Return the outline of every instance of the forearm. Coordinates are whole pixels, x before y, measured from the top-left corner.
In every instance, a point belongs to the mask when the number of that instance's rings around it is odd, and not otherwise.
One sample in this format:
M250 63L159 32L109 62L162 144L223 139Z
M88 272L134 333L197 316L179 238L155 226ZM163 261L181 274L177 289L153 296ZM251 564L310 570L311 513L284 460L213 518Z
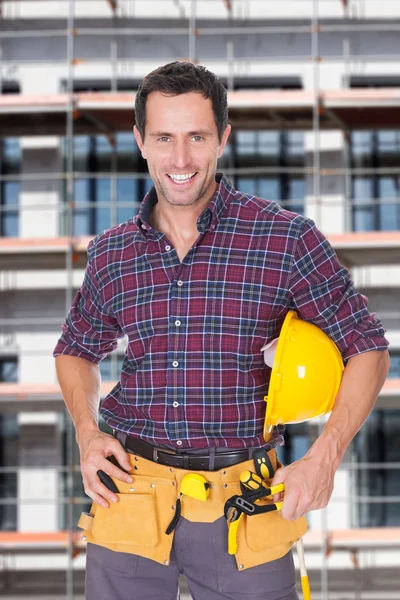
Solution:
M364 423L375 405L376 399L385 381L389 367L389 356L387 351L370 351L351 358L348 362L343 374L342 382L337 395L334 408L321 434L305 456L311 458L318 458L327 465L332 465L335 471L343 458L345 452L351 441Z
M75 426L77 439L89 431L98 431L98 408L100 400L101 379L98 365L82 358L66 355L60 355L56 357L56 368L57 376L64 399L66 405Z

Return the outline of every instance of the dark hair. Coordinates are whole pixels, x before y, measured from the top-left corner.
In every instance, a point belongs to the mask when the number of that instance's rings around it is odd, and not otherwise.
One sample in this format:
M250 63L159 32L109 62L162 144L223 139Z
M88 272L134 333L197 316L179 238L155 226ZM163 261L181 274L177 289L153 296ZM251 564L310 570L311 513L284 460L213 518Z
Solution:
M221 141L223 133L228 125L228 116L227 93L223 84L217 76L202 66L187 62L176 61L162 66L149 73L140 84L135 98L135 116L137 128L144 140L146 115L146 103L148 95L155 90L170 95L178 95L193 92L201 93L205 99L211 98L215 122L218 130L219 141Z

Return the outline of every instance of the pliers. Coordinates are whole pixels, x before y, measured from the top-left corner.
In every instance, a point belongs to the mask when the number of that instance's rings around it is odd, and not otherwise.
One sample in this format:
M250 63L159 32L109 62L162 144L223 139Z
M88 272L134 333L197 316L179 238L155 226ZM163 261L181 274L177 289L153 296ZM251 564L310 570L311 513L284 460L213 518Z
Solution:
M228 539L228 554L235 554L237 550L237 530L243 514L252 515L281 510L282 506L282 502L271 503L267 504L260 504L258 501L262 499L284 491L284 483L268 487L260 477L250 471L244 471L240 476L242 494L233 496L226 501L224 508L224 514L229 524Z

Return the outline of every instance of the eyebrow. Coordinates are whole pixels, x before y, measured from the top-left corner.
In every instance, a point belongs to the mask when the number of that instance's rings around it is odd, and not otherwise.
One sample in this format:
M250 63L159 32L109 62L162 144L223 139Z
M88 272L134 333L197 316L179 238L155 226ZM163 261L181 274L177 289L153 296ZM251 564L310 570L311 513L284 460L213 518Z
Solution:
M189 137L190 136L199 135L210 135L213 133L209 130L205 129L201 130L197 130L188 132ZM166 132L161 131L157 131L155 132L149 133L150 138L151 137L161 137L165 136L168 137L172 137L174 134Z

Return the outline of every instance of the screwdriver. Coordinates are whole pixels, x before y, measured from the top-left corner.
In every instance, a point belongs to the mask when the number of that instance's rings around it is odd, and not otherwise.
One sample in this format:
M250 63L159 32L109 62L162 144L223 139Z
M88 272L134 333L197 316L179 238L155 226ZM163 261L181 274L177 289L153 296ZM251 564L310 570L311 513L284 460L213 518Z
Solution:
M240 475L240 480L243 485L248 489L256 490L263 487L270 491L270 495L269 493L268 496L276 494L280 492L284 491L284 484L280 484L270 487L267 484L261 477L249 470L245 470ZM282 502L275 502L276 510L281 510L282 506Z

